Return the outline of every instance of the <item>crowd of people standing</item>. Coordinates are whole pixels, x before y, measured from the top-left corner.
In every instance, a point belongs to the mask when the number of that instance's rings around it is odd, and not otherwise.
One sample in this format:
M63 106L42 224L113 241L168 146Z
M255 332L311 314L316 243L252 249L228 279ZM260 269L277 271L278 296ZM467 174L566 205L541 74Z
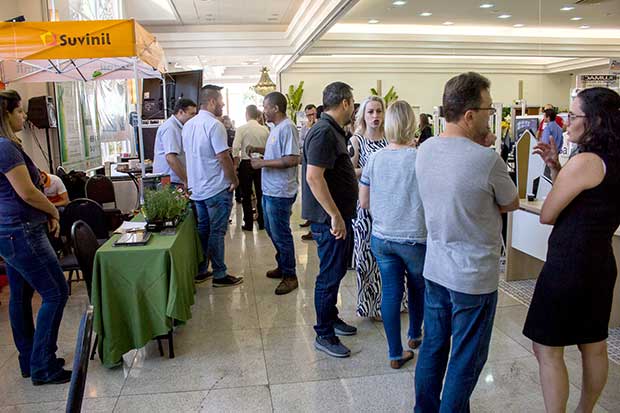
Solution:
M444 132L433 137L427 115L420 116L419 126L409 103L399 100L387 106L379 96L369 96L357 108L350 85L333 81L323 89L322 106L306 105L307 122L300 132L287 115L288 99L277 91L263 99L264 114L253 104L246 107L247 124L234 131L224 125L222 87L208 84L202 88L199 102L179 101L172 116L158 130L155 146L156 166L170 174L173 184L189 187L205 261L194 279L198 284L212 278L213 287L233 287L244 279L228 273L225 258L225 240L235 192L239 186L244 230L265 229L276 250L275 267L264 276L281 280L274 294L288 294L298 288L294 240L291 229L292 206L301 195L302 216L318 249L319 267L314 290L316 349L334 357L347 358L352 352L338 337L357 334L357 328L340 317L337 306L340 284L352 263L358 280L357 315L384 321L390 366L397 370L418 355L415 378L415 412L469 412L469 400L488 357L498 293L502 214L519 208L519 196L504 162L490 146L496 141L489 129L489 120L494 111L490 81L481 75L469 71L447 81L443 94ZM554 110L545 111L547 124L535 149L549 168L554 184L542 208L540 222L553 225L547 259L540 274L524 328L538 361L545 405L549 412L564 411L568 398L568 379L563 357L563 347L576 344L581 352L584 374L578 411L592 411L607 378L606 338L617 271L610 240L620 223L620 95L606 88L592 88L581 91L572 103L567 128L567 138L578 150L563 167L557 158L561 144ZM38 384L67 382L69 374L55 355L58 328L67 297L66 282L45 233L58 231L58 210L43 194L43 180L15 134L24 126L20 96L5 90L0 95L0 255L6 262L11 288L10 317L23 375ZM34 289L44 297L35 330L30 302ZM401 343L401 312L406 309L409 316L406 344ZM30 260L26 251L36 244L38 261Z

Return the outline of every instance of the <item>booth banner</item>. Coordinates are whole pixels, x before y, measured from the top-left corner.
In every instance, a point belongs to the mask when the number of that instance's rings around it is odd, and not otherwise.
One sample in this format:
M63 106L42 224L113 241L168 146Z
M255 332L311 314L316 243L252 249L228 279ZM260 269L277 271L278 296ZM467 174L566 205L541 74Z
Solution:
M78 168L82 165L84 158L82 135L82 127L79 114L78 87L76 83L72 82L55 83L58 118L58 129L60 142L61 164L70 169Z
M123 80L103 80L96 82L97 100L101 105L98 112L100 129L101 142L109 142L126 140L130 140L131 134L128 118L127 91L127 81Z
M96 97L96 89L95 84L91 83L82 82L78 83L80 90L81 102L80 109L81 109L83 141L85 161L89 164L96 163L101 164L101 149L99 128L98 109L99 106ZM87 169L91 166L87 164Z

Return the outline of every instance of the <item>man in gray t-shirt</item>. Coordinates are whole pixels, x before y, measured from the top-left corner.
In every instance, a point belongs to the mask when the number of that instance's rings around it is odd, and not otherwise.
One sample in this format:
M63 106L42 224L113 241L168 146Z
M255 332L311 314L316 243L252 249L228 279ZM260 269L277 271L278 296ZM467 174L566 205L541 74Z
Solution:
M494 139L489 130L489 119L494 110L489 90L490 82L479 74L470 72L451 78L446 85L443 97L443 109L447 124L443 135L426 140L420 147L416 162L418 185L424 209L428 235L424 274L426 281L424 336L415 376L416 412L437 411L459 412L468 410L469 399L487 358L497 300L498 272L501 243L501 214L518 208L519 202L517 191L508 174L506 166L496 152L488 148ZM443 381L446 368L450 373Z
M263 153L264 159L251 159L252 168L258 169L262 167L262 199L265 228L276 249L277 268L267 272L266 277L271 278L283 278L275 291L276 295L286 294L298 288L298 281L296 275L296 264L293 239L290 227L290 219L292 206L295 201L298 189L297 171L300 157L299 139L297 129L293 123L286 115L287 102L285 96L278 92L272 92L266 96L263 103L265 116L269 122L273 122L275 126L270 132L265 148L248 147L248 151Z

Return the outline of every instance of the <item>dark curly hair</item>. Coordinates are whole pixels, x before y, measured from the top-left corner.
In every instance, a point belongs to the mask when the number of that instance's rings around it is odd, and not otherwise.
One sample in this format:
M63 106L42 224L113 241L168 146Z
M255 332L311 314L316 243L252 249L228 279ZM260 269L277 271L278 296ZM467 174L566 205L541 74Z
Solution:
M605 155L617 162L620 161L620 95L613 90L601 87L596 87L583 90L577 96L580 100L580 106L585 115L585 128L584 133L580 140L579 145L580 152L591 152L600 153Z

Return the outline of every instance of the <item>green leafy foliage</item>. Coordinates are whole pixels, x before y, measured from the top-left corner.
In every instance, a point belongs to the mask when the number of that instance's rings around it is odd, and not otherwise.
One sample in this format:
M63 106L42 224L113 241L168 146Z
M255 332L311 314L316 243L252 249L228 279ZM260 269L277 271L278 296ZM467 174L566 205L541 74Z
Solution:
M394 86L391 86L391 87L383 98L386 107L390 105L394 101L398 100L399 97L395 90ZM380 96L378 92L375 88L371 88L370 91L372 95L376 96Z
M184 213L189 202L189 194L180 188L176 189L166 184L161 190L146 190L144 196L144 204L142 208L142 212L146 219L151 222L161 220L166 221L171 220Z
M288 92L286 96L288 103L288 114L294 124L298 123L296 118L298 112L302 109L302 98L304 90L303 87L305 81L300 81L299 85L295 88L293 85L289 85Z

